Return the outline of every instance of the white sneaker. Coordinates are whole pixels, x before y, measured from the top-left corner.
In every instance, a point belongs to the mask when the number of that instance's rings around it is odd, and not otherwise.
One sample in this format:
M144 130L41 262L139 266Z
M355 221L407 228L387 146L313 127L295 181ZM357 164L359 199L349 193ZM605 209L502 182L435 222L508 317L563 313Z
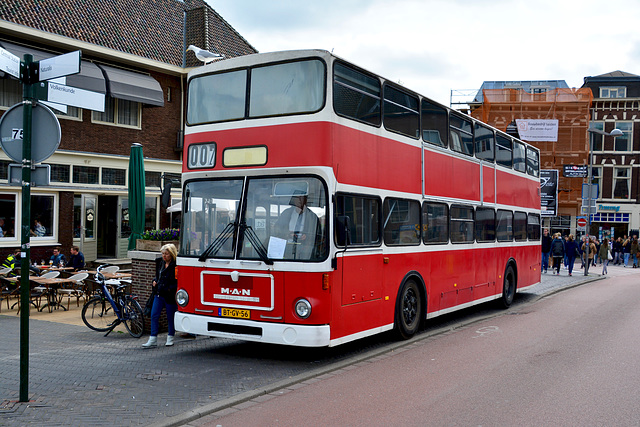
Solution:
M174 336L168 335L167 337L166 346L173 346L174 344Z
M144 348L150 348L157 347L157 337L153 336L150 336L148 341L144 344L141 346Z

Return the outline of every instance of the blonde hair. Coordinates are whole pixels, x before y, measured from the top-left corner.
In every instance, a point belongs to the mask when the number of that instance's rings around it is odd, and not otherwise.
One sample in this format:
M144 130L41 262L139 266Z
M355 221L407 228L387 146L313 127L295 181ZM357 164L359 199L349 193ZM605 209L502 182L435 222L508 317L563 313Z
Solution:
M165 251L169 253L172 257L173 261L175 261L177 256L177 249L175 245L170 243L165 245L161 247L161 253L165 252Z

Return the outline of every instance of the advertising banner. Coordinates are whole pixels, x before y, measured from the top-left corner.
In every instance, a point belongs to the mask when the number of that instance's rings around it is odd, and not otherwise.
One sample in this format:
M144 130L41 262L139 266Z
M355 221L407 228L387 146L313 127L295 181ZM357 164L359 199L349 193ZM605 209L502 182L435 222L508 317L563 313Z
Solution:
M559 170L540 170L541 192L541 215L544 217L552 217L557 215L557 209L558 201L557 194L558 188Z
M557 142L558 130L558 120L554 119L549 120L531 119L516 119L516 122L520 139L527 141L537 142L542 141L548 141Z

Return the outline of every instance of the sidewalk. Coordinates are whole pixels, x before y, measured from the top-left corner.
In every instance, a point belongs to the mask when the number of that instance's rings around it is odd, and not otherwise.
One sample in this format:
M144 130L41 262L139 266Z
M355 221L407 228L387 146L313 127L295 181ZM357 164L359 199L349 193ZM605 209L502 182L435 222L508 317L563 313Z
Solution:
M207 337L192 339L177 338L175 346L146 350L140 348L145 339L133 339L124 331L115 331L106 338L100 333L89 330L80 319L81 308L72 299L69 311L30 312L29 403L18 403L19 379L19 332L20 316L6 309L6 301L0 316L0 390L0 425L23 425L31 423L41 425L181 425L206 415L248 404L261 397L294 388L299 384L368 359L399 350L417 340L425 339L441 332L432 327L412 340L369 346L362 342L349 350L341 348L331 351L295 349ZM586 278L579 268L571 278L562 270L560 276L544 274L539 284L527 290L525 294L542 296L589 281L598 280L601 267L595 267ZM640 273L640 269L609 267L611 275ZM162 345L166 335L161 334L159 340Z

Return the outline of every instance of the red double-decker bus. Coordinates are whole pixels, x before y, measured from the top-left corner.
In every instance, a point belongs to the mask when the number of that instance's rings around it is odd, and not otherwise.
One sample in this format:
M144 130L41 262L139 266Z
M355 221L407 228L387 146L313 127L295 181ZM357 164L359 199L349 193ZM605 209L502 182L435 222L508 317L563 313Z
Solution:
M309 50L250 55L206 65L190 73L184 146L182 228L179 252L176 330L196 334L299 346L333 346L392 329L405 338L413 336L426 319L496 299L507 308L517 292L540 282L540 233L539 150L502 132L323 51Z

